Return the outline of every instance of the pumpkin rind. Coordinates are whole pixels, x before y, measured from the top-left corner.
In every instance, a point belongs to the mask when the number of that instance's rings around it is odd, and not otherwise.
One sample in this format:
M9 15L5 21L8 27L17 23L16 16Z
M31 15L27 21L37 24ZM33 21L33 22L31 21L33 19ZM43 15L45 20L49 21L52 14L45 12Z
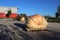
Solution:
M31 16L27 18L27 20L26 24L28 28L36 30L44 30L47 26L48 24L44 17L38 14Z

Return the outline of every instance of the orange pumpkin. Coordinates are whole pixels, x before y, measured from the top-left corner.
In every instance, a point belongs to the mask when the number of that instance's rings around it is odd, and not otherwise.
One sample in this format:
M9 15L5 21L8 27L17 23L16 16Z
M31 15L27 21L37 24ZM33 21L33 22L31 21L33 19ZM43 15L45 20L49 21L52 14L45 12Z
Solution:
M38 14L34 14L36 15L33 15L27 18L26 24L28 28L36 30L44 30L46 28L48 24L44 17Z

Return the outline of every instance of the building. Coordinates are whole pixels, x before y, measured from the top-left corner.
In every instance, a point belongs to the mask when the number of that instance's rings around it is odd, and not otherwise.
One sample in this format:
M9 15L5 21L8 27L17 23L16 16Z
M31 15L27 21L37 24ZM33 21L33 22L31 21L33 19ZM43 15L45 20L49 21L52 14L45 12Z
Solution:
M8 12L8 10L11 10L11 16L10 14L9 18L16 18L17 17L17 13L18 9L17 7L0 7L0 18L7 18L6 15Z

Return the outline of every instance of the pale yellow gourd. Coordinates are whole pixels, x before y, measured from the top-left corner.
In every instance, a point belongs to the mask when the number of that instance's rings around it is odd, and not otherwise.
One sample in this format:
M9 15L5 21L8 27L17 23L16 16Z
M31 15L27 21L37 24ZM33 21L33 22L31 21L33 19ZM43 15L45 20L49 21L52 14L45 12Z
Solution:
M27 18L26 24L29 29L40 30L44 30L47 26L48 24L44 17L38 14L34 14L36 15L33 15Z
M21 17L20 20L20 22L25 22L25 17Z

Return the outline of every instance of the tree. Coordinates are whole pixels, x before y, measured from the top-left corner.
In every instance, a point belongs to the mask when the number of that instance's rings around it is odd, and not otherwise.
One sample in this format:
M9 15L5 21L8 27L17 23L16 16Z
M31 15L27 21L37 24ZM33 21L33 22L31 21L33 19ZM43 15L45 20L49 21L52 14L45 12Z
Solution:
M59 17L59 15L57 11L55 15L57 17Z
M7 11L8 13L6 15L8 18L11 14L11 9Z
M57 11L55 14L55 17L59 17L60 15L60 6L58 6Z
M23 14L22 12L20 15L19 13L16 19L19 21L20 21L21 17L24 17L26 20L27 15L25 13Z

